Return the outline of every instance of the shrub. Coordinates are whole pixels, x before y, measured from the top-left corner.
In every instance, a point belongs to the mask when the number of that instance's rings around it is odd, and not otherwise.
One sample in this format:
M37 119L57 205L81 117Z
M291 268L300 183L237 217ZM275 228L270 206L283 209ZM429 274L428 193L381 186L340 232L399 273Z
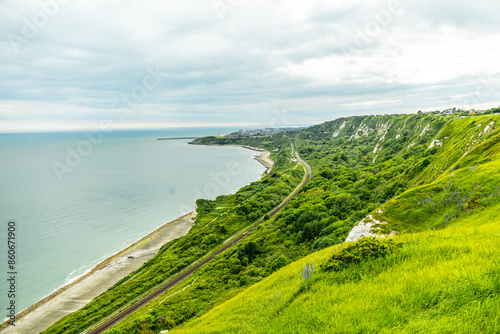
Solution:
M250 282L250 280L247 275L243 276L239 279L239 286L242 287L249 284Z
M213 234L210 234L203 237L202 242L202 244L207 245L217 244L218 243L218 239L217 235Z
M113 328L107 331L106 330L106 334L123 334L122 330L115 328Z
M262 252L262 251L257 243L253 241L250 241L243 246L238 249L237 255L241 262L244 258L248 258L248 262L251 262L256 256Z
M329 247L336 244L337 242L333 238L329 237L324 237L317 239L314 243L312 249L314 251L321 250L321 249Z
M367 259L373 259L387 256L387 255L392 253L393 251L401 246L401 243L397 242L393 239L381 239L374 237L364 237L356 242L348 245L335 254L326 262L321 266L324 271L339 271L351 264L355 264Z
M269 267L269 272L271 273L289 264L290 262L290 261L286 256L282 255L279 256L279 257L272 261Z

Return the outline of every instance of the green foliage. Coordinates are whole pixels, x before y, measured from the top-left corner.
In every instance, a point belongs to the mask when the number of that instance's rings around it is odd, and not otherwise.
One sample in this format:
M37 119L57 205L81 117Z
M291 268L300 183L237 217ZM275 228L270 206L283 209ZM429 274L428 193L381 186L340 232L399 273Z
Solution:
M295 331L310 332L325 325L325 332L331 332L343 327L348 332L374 332L382 328L403 328L412 333L419 322L407 317L419 311L419 307L408 307L396 293L391 302L403 306L404 314L399 322L389 313L381 313L382 322L372 321L377 311L371 304L383 303L378 307L391 310L377 295L401 284L397 278L431 264L434 256L439 260L462 255L459 238L455 244L441 243L438 250L423 238L413 242L410 236L404 236L406 243L389 257L392 241L366 239L353 246L327 248L344 240L354 224L371 212L377 220L389 222L383 229L410 232L438 229L431 233L441 233L468 216L497 203L497 177L499 168L500 136L496 127L500 117L493 115L462 118L420 113L416 115L393 115L352 117L339 119L299 131L252 138L209 137L197 139L195 144L240 144L269 149L275 164L272 173L228 196L219 196L215 201L197 200L198 217L192 230L184 237L164 245L156 256L84 308L66 317L49 329L46 333L77 333L132 300L145 291L163 282L221 245L225 241L262 217L266 220L245 236L238 246L228 249L162 297L140 310L118 327L125 333L138 333L179 327L188 320L201 315L247 288L253 292L257 284L271 281L272 298L260 292L243 304L245 311L227 319L221 327L213 326L217 332L266 332L268 328L257 326L270 323L269 332L281 333ZM309 261L314 263L331 262L330 271L320 271L315 287L328 296L318 307L310 301L316 297L315 291L299 294L298 273L305 263L285 265L309 255ZM300 155L313 169L312 179L282 211L273 217L265 215L283 200L301 180L304 170L294 162L290 149L291 138L295 140ZM452 303L458 301L439 291L423 292L426 287L416 279L405 288L412 293L414 303L429 310L444 295ZM350 308L349 296L341 295L352 288L359 292L354 303L361 305L362 313ZM401 270L390 274L390 285L381 284L376 278L399 266ZM465 296L472 291L454 281L441 287L448 292L455 285L463 288ZM210 325L204 323L193 332L210 332ZM260 318L247 320L258 327L245 327L245 320L254 314ZM360 282L372 282L373 290L359 286ZM369 323L360 320L364 314L374 314ZM326 323L319 309L329 311ZM450 205L449 195L461 201ZM304 304L312 310L305 319ZM261 303L251 310L252 298ZM240 306L232 304L231 310L238 312ZM423 320L435 316L424 312ZM456 182L447 188L451 177ZM455 315L453 319L461 321L462 317ZM377 298L364 298L363 293ZM267 317L279 315L274 321ZM337 314L349 316L336 318ZM470 305L465 297L464 305ZM481 299L485 305L491 302Z
M279 257L272 261L269 267L269 272L271 273L289 264L290 262L290 261L286 256L282 255L279 256Z
M226 240L251 224L281 202L299 184L303 174L300 170L293 170L296 164L287 158L290 153L290 142L278 141L272 143L276 145L272 157L276 162L272 175L265 176L260 180L242 188L234 195L217 197L214 201L199 198L196 203L198 215L195 224L186 236L170 242L162 247L155 257L145 263L142 267L121 280L82 309L67 316L49 328L43 333L72 333L79 332L120 308L137 299L140 295L166 281L218 247ZM208 285L200 289L192 289L200 302L193 303L191 298L186 299L176 296L168 299L158 308L149 313L150 317L144 318L139 317L121 328L125 333L139 333L145 329L156 330L168 327L167 323L160 325L161 317L178 325L198 313L210 307L213 301L224 300L224 291L232 291L237 288L240 278L249 273L245 269L260 252L260 246L254 242L246 248L247 256L238 263L233 259L219 263L221 274L216 276L220 279L214 286ZM255 266L254 275L262 277L259 269ZM267 266L266 261L259 261L258 265ZM206 270L211 274L215 267L210 267ZM268 272L263 267L263 273Z
M105 332L105 334L123 334L122 330L115 328L113 328Z
M327 236L328 237L322 237L317 239L314 243L312 249L314 251L321 250L321 249L329 247L338 243L338 241L332 238Z
M328 248L310 255L285 267L209 312L173 330L172 334L245 333L393 333L498 333L500 329L500 269L498 239L500 221L498 215L500 203L476 212L445 229L398 236L401 242L397 251L384 256L351 262L337 271L316 271L314 289L303 289L300 274L306 263L319 263L327 261L342 252L337 246Z
M239 281L239 286L242 287L243 287L249 284L250 282L250 278L249 280L248 276L241 276L240 280Z
M359 263L364 260L369 259L374 259L387 256L396 250L396 249L402 245L393 239L381 239L373 237L365 237L342 248L340 252L336 253L327 261L321 266L324 271L339 271L351 265Z
M237 253L240 260L244 258L248 259L248 262L251 262L258 254L262 253L262 251L260 247L256 242L252 241L246 243L241 247L239 248Z

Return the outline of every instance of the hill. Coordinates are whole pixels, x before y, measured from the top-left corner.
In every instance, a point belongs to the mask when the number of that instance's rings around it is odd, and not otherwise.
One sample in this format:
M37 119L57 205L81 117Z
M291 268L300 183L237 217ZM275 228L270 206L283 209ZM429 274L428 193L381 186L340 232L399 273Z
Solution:
M498 132L455 161L452 169L445 172L430 184L412 188L384 204L372 215L388 224L379 228L399 231L399 236L388 239L363 238L358 241L330 247L310 255L289 265L202 316L176 329L172 333L295 333L299 332L332 333L394 333L498 333L500 329L500 285L499 240L500 232L498 171L500 170L499 137ZM469 120L459 125L471 128ZM310 273L304 280L306 267ZM433 163L440 159L438 154ZM311 272L311 264L316 269Z
M262 304L260 318L241 315L232 302L275 279L280 280L280 273L294 272L290 279L299 277L304 257L315 265L318 282L293 294L293 300L284 304L279 314L294 307L299 314L300 307L294 300L306 301L317 295L311 289L322 286L323 277L341 277L336 290L327 290L332 294L354 284L362 286L361 276L375 280L380 261L393 261L403 255L415 260L429 247L428 237L463 227L461 235L470 230L467 220L489 219L491 223L484 226L477 223L477 230L494 231L496 221L492 220L497 199L498 143L500 116L488 115L462 118L435 114L367 116L340 119L298 131L255 137L207 137L194 140L195 144L238 144L269 149L276 164L271 174L230 196L222 196L215 201L198 200L198 220L188 235L163 247L157 256L82 309L66 317L44 333L78 333L145 293L153 287L167 281L222 245L228 239L263 216L267 220L247 235L240 243L220 254L190 277L161 297L147 305L118 325L109 333L153 333L173 327L188 331L229 332L241 330L261 333L266 323L277 331L284 327L275 327L266 319L277 314L266 302ZM402 245L391 253L374 260L353 262L351 267L333 273L320 268L345 240L352 228L369 215L382 223L372 225L372 234L397 233ZM310 164L314 172L311 181L281 212L271 219L265 215L300 182L303 172L295 162L290 147L293 138L301 157ZM216 314L222 309L232 319L243 316L254 327L235 327ZM395 272L387 271L387 275L399 274L421 264L409 260L408 267L393 266ZM440 245L455 255L454 246L465 240L454 239L453 243ZM296 313L297 322L287 319L299 329L303 319ZM279 303L284 303L284 291L279 288ZM421 253L410 254L418 243ZM310 315L321 318L330 311ZM339 298L333 296L323 308ZM290 282L290 291L298 287ZM252 298L260 299L257 291ZM406 263L403 256L398 263ZM343 313L332 305L332 310Z
M172 331L176 333L498 333L500 329L500 264L496 259L500 258L499 238L500 230L500 219L497 214L500 206L497 202L486 209L479 210L461 219L444 229L402 235L394 239L402 245L386 256L379 258L362 258L360 262L336 271L322 270L320 265L345 250L352 251L360 242L345 245L343 249L334 246L312 254L282 269L204 315ZM312 263L316 269L306 287L301 275L307 263Z

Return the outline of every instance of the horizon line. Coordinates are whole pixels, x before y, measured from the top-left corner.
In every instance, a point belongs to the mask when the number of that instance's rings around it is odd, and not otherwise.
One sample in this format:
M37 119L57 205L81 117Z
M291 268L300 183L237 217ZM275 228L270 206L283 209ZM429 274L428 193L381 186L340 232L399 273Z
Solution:
M278 128L310 126L320 123L286 124L275 124L251 122L224 122L220 123L208 122L168 122L164 121L156 122L149 121L93 120L0 120L0 133L26 133L49 132L67 132L93 130L109 131L120 130L154 130L182 128L227 128L242 127L247 128L251 127L260 128Z

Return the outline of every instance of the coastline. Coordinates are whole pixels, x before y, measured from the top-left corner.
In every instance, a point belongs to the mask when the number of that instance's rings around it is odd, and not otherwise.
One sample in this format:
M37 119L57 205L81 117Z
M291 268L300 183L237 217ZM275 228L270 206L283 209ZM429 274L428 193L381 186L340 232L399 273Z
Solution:
M197 214L195 206L194 211L168 222L127 247L99 263L88 272L58 289L46 297L16 315L15 326L8 325L8 320L0 324L0 333L31 333L44 331L65 316L85 306L96 297L107 290L117 282L139 268L156 254L161 247L168 242L186 235L194 224ZM273 161L269 158L270 152L264 149L241 145L231 145L259 152L261 153L253 158L263 165L266 169L263 174L270 174L274 165Z
M251 147L250 146L240 145L235 145L238 146L251 150L260 152L260 154L254 158L256 160L262 164L266 169L264 173L266 174L270 174L274 165L274 161L273 161L269 158L270 154L270 152L264 149Z
M261 148L257 148L245 145L233 144L222 145L220 144L200 144L192 142L187 143L192 145L215 146L230 146L239 147L247 149L254 151L260 152L261 153L253 158L263 165L266 169L264 172L266 174L270 174L274 165L274 161L272 161L269 157L271 153L270 152L266 150Z
M120 251L99 263L88 272L39 301L18 314L14 326L9 325L7 321L0 325L0 333L31 333L43 331L65 316L83 307L93 299L108 289L121 279L139 268L148 260L154 256L163 245L188 233L194 223L197 212L193 211L166 223L157 229Z

